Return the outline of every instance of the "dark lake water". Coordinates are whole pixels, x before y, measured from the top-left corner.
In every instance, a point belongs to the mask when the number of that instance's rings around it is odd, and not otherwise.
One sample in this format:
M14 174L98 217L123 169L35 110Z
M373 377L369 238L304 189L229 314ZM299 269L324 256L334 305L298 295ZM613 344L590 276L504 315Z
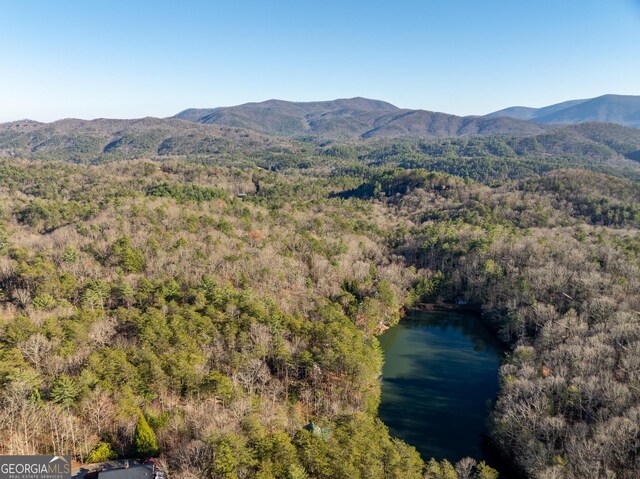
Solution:
M385 332L379 339L385 355L383 377L380 416L393 435L416 447L426 461L433 456L439 460L446 459L453 463L467 456L480 460L484 459L495 468L495 461L486 445L487 418L498 389L498 370L504 349L476 315L456 312L414 312L409 313L398 325Z

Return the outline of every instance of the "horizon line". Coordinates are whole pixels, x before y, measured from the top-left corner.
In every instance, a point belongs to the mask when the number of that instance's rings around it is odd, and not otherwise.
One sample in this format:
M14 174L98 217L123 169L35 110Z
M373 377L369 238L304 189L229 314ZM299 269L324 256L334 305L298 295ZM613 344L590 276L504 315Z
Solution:
M256 105L275 101L287 103L303 104L326 103L348 100L364 100L385 103L400 110L421 111L444 114L463 118L470 117L482 117L505 110L515 108L522 108L539 109L560 104L567 102L582 101L588 101L605 97L640 97L640 94L636 95L615 93L605 93L600 95L587 98L573 99L563 100L559 102L551 103L540 106L529 106L522 104L512 105L497 109L484 114L471 114L463 115L442 111L420 108L400 107L389 101L376 98L371 98L362 96L346 97L342 97L326 100L306 100L302 101L294 100L286 100L279 98L270 98L265 100L255 101L250 101L226 105L202 107L187 107L170 116L155 116L151 115L118 117L110 117L100 116L91 118L71 116L63 117L48 121L37 120L33 118L25 117L13 120L1 121L0 124L28 122L46 124L69 120L89 121L106 120L126 121L131 120L156 119L164 120L169 119L180 119L175 117L181 113L191 110L212 110L224 108L233 108L248 105Z

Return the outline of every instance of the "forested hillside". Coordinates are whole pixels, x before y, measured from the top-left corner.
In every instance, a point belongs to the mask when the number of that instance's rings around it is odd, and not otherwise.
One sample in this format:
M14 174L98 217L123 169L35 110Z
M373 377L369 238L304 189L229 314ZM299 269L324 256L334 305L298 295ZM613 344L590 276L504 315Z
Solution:
M216 168L178 163L129 162L99 168L14 162L3 163L2 335L0 380L2 384L2 453L21 454L63 450L83 459L94 457L101 440L106 450L125 456L132 454L137 420L143 413L173 471L186 477L307 477L382 477L390 473L397 477L417 477L423 464L413 449L391 438L376 417L381 357L373 332L396 321L411 286L422 274L404 267L384 245L385 228L395 223L379 204L325 200L319 180L287 179L261 171ZM303 428L311 423L332 430L328 441ZM236 191L252 191L258 183L261 193L245 201L235 198Z
M476 306L510 351L502 367L500 393L492 415L492 437L503 453L529 478L634 478L640 476L640 235L640 191L637 161L630 154L640 149L640 140L626 129L589 124L527 137L502 136L354 143L281 140L242 130L173 120L144 119L137 123L112 121L4 124L0 138L5 157L0 164L0 454L43 454L63 450L81 461L160 455L174 478L496 478L492 466L466 459L456 465L420 457L413 447L391 437L377 416L382 358L376 335L401 320L404 310L419 302L462 302Z
M609 124L593 123L562 127L553 130L522 135L511 135L499 130L484 133L469 131L456 137L436 138L416 132L406 137L391 139L372 137L362 140L342 142L326 137L302 137L295 139L266 135L244 128L195 123L178 119L143 118L136 120L62 120L51 123L25 121L0 124L0 156L44 161L55 160L83 164L99 164L128 159L185 160L226 166L245 167L257 166L273 170L296 167L302 170L319 169L325 174L327 168L377 166L395 166L441 171L483 182L493 182L529 176L560 168L578 167L633 179L640 179L640 130Z

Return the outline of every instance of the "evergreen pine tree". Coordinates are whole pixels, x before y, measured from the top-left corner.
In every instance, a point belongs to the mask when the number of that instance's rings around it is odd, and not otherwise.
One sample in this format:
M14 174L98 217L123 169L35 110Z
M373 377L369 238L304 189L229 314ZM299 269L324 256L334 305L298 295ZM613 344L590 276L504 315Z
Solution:
M148 423L143 414L140 414L136 426L133 443L133 450L136 456L142 459L156 456L159 451L156 435Z

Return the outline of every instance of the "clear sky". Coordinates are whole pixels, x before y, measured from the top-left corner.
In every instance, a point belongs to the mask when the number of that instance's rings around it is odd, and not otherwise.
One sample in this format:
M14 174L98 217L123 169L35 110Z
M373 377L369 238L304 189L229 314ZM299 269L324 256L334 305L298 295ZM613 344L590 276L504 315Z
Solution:
M225 106L273 98L306 101L362 96L385 100L402 107L426 109L458 114L482 114L511 105L541 106L569 99L594 97L605 93L640 94L640 0L336 0L221 1L63 0L0 0L0 121L28 118L45 121L63 118L169 116L189 107Z

